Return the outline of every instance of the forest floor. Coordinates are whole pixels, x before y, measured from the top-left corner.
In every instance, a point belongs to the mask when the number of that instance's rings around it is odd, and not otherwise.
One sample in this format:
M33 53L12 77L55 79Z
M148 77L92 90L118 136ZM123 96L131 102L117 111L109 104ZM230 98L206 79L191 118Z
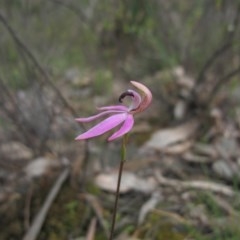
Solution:
M211 105L202 110L187 106L185 99L179 97L179 93L191 92L193 81L180 66L173 69L159 72L140 80L153 91L153 105L144 113L136 117L134 128L129 137L127 148L127 157L120 189L120 195L115 234L116 239L198 240L239 240L240 202L239 188L240 172L240 88L221 90ZM76 124L73 115L66 106L62 106L57 98L47 86L40 89L43 97L39 103L36 99L36 88L17 91L14 97L34 129L40 130L34 136L40 136L45 132L51 132L44 142L43 152L36 151L36 137L32 137L33 146L23 142L12 133L18 131L9 122L3 122L0 126L0 204L0 239L50 240L61 239L94 239L99 240L108 238L110 228L120 157L121 140L107 143L105 135L87 142L75 142L74 139L84 128ZM82 117L94 114L97 106L116 104L120 94L131 87L129 82L118 79L110 82L109 72L103 72L97 83L93 72L82 72L72 69L54 83L62 95L79 115L74 117ZM49 121L42 112L42 105L54 110L54 118ZM31 238L32 230L37 237ZM85 124L86 129L92 124ZM31 111L31 117L26 115ZM55 190L55 197L51 197Z

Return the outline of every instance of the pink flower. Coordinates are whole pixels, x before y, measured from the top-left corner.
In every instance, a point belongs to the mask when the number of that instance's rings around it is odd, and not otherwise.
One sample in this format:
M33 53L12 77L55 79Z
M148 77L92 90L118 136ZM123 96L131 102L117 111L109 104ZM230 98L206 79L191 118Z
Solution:
M129 132L132 128L134 124L134 119L133 115L140 112L144 111L148 107L152 100L152 95L150 91L147 87L140 83L135 81L131 81L132 85L142 92L142 96L134 90L128 90L120 95L119 102L121 102L127 96L131 97L132 102L129 108L123 105L105 106L97 109L101 112L91 117L83 118L77 118L76 121L81 122L90 122L95 120L103 116L107 115L111 115L111 116L102 121L85 132L76 137L75 140L83 140L91 138L96 137L103 134L120 125L121 125L119 129L108 138L108 142L114 140L124 135Z

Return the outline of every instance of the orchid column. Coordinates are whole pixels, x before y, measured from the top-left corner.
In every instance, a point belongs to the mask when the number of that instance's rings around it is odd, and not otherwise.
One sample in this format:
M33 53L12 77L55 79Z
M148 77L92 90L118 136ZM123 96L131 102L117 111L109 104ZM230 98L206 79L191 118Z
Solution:
M152 100L152 94L150 90L144 85L140 83L135 81L131 81L131 84L139 90L140 94L133 90L128 90L120 95L119 102L122 103L122 100L126 97L130 97L132 101L129 107L122 104L117 105L107 106L96 108L100 112L94 116L83 118L77 118L76 121L84 123L85 122L91 122L104 116L108 116L108 117L96 125L91 128L87 131L77 136L75 140L83 140L96 137L118 127L118 128L109 138L108 136L108 141L112 141L121 137L123 137L122 142L121 157L121 161L119 169L118 181L114 208L112 224L109 240L113 239L113 235L115 223L117 208L119 195L119 191L123 166L125 161L126 153L127 133L133 128L134 122L134 114L139 113L145 110L150 104Z

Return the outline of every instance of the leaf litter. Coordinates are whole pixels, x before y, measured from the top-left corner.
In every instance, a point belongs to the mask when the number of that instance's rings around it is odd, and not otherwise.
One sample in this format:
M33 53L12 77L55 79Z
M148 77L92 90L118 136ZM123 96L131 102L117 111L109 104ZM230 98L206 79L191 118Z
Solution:
M226 110L219 106L215 107L207 113L211 121L206 123L200 118L178 122L178 116L183 115L181 108L173 128L168 122L160 123L160 112L155 108L146 115L138 120L137 127L130 137L130 142L128 148L129 153L120 188L121 195L119 209L119 218L125 219L117 227L120 236L124 234L124 229L130 226L131 230L125 234L125 239L145 239L144 236L151 233L151 227L159 225L171 232L175 229L182 229L183 225L190 223L199 228L203 232L207 229L214 230L214 226L219 226L220 219L224 224L228 221L236 222L240 199L236 190L237 173L240 167L239 138L239 110L236 105L236 118L228 118ZM22 180L28 175L40 184L42 179L46 180L57 175L63 167L73 166L71 172L76 178L78 170L74 166L78 165L71 159L78 159L82 152L74 153L74 148L67 146L67 142L62 144L60 156L51 157L53 161L46 156L39 156L35 158L32 150L21 143L14 143L16 147L12 148L10 141L8 148L3 143L0 148L2 156L10 158L18 164L22 162L21 173L15 174L13 178L8 177L16 171L7 172L6 164L0 162L2 167L0 175L4 179L0 194L1 203L5 202L0 211L4 212L18 196L15 189L23 188L21 184L27 184ZM94 194L94 199L86 197L91 213L85 220L85 224L78 236L85 236L89 239L95 239L98 231L107 233L106 221L110 220L111 211L118 173L115 169L119 162L113 163L114 168L102 165L95 172L91 172L92 160L99 160L99 155L105 156L109 159L101 159L105 163L113 160L112 153L106 154L100 154L112 149L101 145L96 154L91 147L88 169L85 173L86 181L94 185L84 190L83 194ZM209 203L201 195L206 193L212 193L214 197L210 198L214 205L219 207L225 218L208 213ZM150 138L140 145L134 146L134 137L146 133ZM192 81L181 79L180 85L189 91L192 89ZM207 125L204 133L199 139L199 132L203 123ZM61 157L69 159L67 165L62 164ZM19 153L12 152L6 153L10 149L16 149ZM18 184L13 184L13 179L19 179ZM37 197L39 193L35 189L33 193ZM90 111L81 107L81 111ZM60 132L61 127L54 126ZM4 171L9 175L5 179ZM54 145L53 149L57 149L53 138ZM72 91L68 89L70 97ZM82 163L78 168L83 168ZM35 210L30 217L35 215ZM89 91L89 97L91 97L91 91ZM155 124L149 124L150 120ZM176 99L175 105L179 104ZM88 82L87 87L91 88ZM108 101L106 97L104 103ZM17 159L21 156L21 161ZM78 199L80 203L82 198Z

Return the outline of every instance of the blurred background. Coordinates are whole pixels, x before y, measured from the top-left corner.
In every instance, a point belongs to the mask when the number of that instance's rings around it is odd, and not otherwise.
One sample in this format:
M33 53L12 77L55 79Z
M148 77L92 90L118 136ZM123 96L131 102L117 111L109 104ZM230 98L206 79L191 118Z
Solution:
M92 125L90 124L77 124L74 118L94 115L97 106L118 104L118 96L127 89L131 88L129 81L134 80L144 83L153 92L153 103L147 111L138 116L127 146L128 151L122 185L115 235L116 239L201 240L240 240L239 222L240 202L239 191L240 159L240 0L211 0L194 1L136 0L88 0L1 0L0 7L0 239L48 240L63 239L106 239L109 233L120 154L121 141L106 143L106 135L86 142L75 142L74 138Z

